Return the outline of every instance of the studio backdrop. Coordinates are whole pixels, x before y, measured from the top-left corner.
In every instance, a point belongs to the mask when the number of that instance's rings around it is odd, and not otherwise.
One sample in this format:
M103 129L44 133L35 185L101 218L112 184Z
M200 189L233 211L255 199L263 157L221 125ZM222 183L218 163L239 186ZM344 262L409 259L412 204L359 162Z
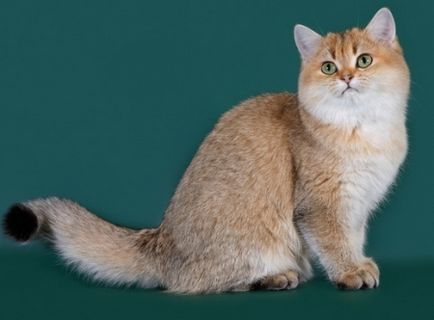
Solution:
M380 7L387 6L393 12L397 25L397 33L411 71L411 95L408 108L409 152L396 186L374 215L370 224L367 253L381 262L424 263L434 260L434 173L433 124L434 118L433 55L434 5L429 1L282 1L192 1L23 1L0 1L0 212L4 213L13 202L54 195L73 199L105 219L117 224L136 228L157 226L180 178L200 144L222 114L243 100L267 92L296 91L300 60L292 35L294 23L302 23L322 34L355 26L363 27ZM44 253L49 251L39 244L31 244L31 250L20 247L2 235L0 239L0 252L8 263L30 251Z

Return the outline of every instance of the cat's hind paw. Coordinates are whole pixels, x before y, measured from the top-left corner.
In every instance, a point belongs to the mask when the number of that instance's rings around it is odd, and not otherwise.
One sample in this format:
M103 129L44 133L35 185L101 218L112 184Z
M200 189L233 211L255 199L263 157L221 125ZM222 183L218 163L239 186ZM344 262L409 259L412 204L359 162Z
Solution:
M296 271L289 270L289 271L279 274L265 277L253 285L254 289L277 290L284 290L293 289L297 287L299 283L299 275Z

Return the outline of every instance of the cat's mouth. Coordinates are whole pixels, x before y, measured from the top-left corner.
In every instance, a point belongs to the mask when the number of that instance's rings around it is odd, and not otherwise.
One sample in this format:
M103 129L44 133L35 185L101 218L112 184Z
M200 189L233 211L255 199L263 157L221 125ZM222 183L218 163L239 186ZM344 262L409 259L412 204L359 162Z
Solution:
M350 92L357 92L359 91L355 88L348 85L347 88L346 88L342 91L341 95L342 97L345 93Z

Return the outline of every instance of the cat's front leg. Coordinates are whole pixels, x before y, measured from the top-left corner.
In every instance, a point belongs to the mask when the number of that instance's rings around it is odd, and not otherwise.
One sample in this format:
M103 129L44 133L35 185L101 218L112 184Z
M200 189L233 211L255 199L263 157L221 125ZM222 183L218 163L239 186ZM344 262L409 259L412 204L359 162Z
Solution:
M356 265L351 269L347 271L342 274L335 280L338 288L343 289L354 289L352 290L367 288L374 288L378 287L379 283L379 269L376 263L370 258L366 258L363 262Z
M364 255L363 249L365 234L365 220L355 225L346 213L336 209L323 209L313 210L302 217L297 222L298 227L303 237L310 249L318 258L320 262L325 269L330 279L341 289L351 289L355 290L365 288L376 288L379 284L379 271L378 267L374 261Z

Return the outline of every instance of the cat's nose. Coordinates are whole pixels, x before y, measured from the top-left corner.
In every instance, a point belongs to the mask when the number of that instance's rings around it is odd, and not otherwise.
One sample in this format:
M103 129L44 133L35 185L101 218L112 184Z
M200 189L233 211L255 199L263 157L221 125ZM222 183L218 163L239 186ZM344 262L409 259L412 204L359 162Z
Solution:
M345 74L341 77L341 81L342 80L347 84L349 84L353 78L354 76L352 74L348 73L346 74Z

